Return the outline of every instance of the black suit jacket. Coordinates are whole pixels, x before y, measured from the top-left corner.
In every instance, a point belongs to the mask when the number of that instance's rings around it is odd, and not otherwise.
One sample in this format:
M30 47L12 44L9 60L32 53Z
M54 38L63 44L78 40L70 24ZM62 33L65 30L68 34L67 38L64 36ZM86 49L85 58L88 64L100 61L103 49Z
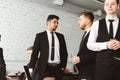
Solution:
M49 46L48 41L47 33L45 30L44 32L38 33L36 36L34 44L33 51L30 62L29 67L33 68L34 69L38 69L36 71L40 73L40 74L44 73L44 72L46 69L48 61L49 50ZM61 68L65 68L67 63L67 57L68 55L65 41L64 36L61 34L56 32L56 34L58 38L60 46L60 51L59 49L60 53L60 62L61 60L60 65ZM40 53L40 57L38 59L38 56Z
M3 55L3 50L4 49L0 48L0 80L7 80L5 76L6 76L6 66Z
M95 63L96 59L96 53L92 51L87 48L87 44L89 33L85 36L85 37L83 41L81 41L79 51L77 56L81 57L80 58L80 63L77 64L77 66L79 70L80 75L86 76L90 75L88 76L94 76Z

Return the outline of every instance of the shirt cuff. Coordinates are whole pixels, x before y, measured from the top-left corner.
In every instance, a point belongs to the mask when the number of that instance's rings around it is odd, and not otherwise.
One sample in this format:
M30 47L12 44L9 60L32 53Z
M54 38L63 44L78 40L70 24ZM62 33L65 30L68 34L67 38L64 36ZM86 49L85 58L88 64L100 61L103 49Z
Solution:
M29 72L32 73L33 69L31 68L29 68Z

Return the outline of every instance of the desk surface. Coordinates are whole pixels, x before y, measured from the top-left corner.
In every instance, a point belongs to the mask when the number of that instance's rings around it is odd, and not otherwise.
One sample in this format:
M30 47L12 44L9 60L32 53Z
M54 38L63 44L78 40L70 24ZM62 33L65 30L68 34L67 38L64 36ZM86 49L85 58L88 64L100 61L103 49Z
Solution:
M21 76L14 74L9 74L7 75L13 79L9 79L12 80L19 80L19 77Z

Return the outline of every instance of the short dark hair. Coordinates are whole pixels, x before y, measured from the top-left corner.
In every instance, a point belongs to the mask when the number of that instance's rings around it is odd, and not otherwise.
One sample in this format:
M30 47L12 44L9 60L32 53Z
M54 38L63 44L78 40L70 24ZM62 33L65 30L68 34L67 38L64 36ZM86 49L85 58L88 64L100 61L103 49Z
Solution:
M117 4L119 4L119 0L116 0ZM107 0L104 0L104 4L105 2Z
M47 21L51 20L55 18L58 20L59 20L59 17L55 15L50 15L47 17Z
M86 12L81 12L79 15L79 17L83 15L86 17L88 17L91 21L92 23L94 19L94 17L93 13L89 11L84 11Z

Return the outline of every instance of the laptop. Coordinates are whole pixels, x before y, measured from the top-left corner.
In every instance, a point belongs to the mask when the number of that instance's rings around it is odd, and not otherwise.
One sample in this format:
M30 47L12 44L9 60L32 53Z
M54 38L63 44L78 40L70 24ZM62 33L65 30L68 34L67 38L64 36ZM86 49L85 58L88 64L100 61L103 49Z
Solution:
M24 67L25 72L28 79L28 80L32 80L29 70L28 66L26 65L22 66Z

